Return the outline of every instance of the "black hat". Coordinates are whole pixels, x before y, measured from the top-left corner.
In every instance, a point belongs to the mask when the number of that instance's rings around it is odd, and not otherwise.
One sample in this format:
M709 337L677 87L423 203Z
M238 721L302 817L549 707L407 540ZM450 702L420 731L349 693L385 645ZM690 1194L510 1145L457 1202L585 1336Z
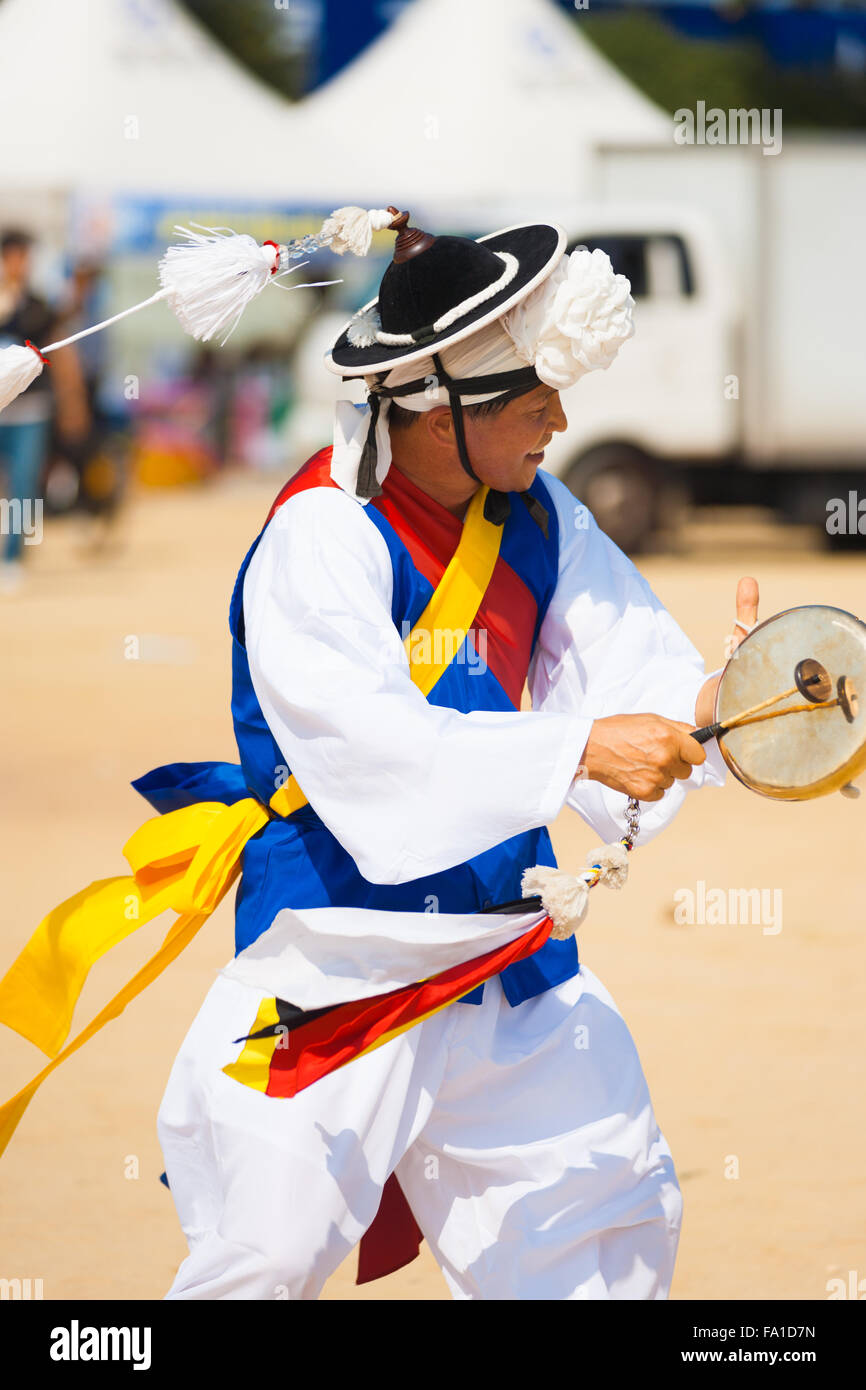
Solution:
M558 224L519 224L474 240L456 236L434 236L408 225L409 214L390 207L386 211L395 214L387 229L398 231L393 260L383 276L378 297L363 307L343 330L325 359L325 366L345 379L372 374L376 379L370 390L370 422L358 469L356 496L367 498L378 495L376 430L382 398L397 398L424 389L425 380L412 380L390 389L384 385L390 368L432 357L438 380L447 391L460 462L469 476L479 482L467 452L461 395L530 391L540 384L533 366L461 380L450 377L439 355L443 349L472 335L504 315L548 277L564 255L567 234ZM507 494L490 489L484 505L486 519L502 524L511 509ZM546 536L547 512L529 491L520 495Z
M388 208L396 214L388 229L398 231L393 260L383 276L378 297L363 307L345 327L325 359L326 367L345 378L369 374L426 357L467 337L505 314L548 276L564 254L567 233L554 223L518 224L476 239L447 235L436 237L408 225L409 214Z

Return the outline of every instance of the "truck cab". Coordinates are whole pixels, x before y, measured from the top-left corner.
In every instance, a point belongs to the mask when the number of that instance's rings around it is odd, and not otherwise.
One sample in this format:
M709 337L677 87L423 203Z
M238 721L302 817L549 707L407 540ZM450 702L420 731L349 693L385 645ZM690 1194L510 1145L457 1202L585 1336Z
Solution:
M585 211L569 238L568 252L582 246L607 252L615 271L628 277L635 302L635 335L622 346L610 369L588 373L560 396L570 427L552 441L545 453L545 467L562 478L589 509L602 527L623 550L640 551L654 531L666 524L665 512L676 503L679 468L718 461L738 452L740 431L737 331L740 311L710 225L689 210L606 207L594 213Z

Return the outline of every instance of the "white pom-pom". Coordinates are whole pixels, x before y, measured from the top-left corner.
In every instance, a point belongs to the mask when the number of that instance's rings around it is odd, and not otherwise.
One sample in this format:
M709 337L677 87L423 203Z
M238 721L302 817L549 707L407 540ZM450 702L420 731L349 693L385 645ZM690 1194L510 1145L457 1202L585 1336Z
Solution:
M534 367L541 381L559 391L575 384L588 371L608 368L625 342L634 334L633 311L635 307L627 277L614 273L608 254L597 248L591 252L581 246L561 260L549 276L501 320L520 357Z
M608 887L619 889L625 885L628 875L628 851L620 843L612 843L598 847L586 855L585 863L590 868L600 864L602 870L598 881Z
M347 329L347 337L350 344L355 347L364 348L375 345L378 341L376 334L381 327L381 320L376 306L372 306L354 315Z
M28 346L12 345L0 350L0 412L24 391L42 372L43 362L36 350Z
M562 870L549 866L538 865L524 871L521 881L522 897L541 896L543 908L554 924L550 934L553 939L566 939L574 934L586 915L588 904L589 889L586 881L568 874Z
M168 303L184 329L199 341L205 341L226 329L223 344L236 326L245 308L270 281L279 253L269 246L262 247L249 235L203 228L199 233L177 226L176 231L187 237L187 243L168 248L159 265L160 280Z
M341 256L347 251L361 257L368 255L373 231L387 228L395 215L386 209L366 210L355 205L336 209L323 223L320 234L324 238L330 238L329 249Z

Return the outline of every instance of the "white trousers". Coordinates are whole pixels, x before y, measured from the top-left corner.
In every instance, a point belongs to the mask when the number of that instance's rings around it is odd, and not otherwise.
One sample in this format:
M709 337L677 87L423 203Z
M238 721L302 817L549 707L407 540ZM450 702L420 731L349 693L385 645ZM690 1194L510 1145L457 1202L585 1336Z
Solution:
M668 1296L679 1235L681 1198L669 1149L659 1131L634 1043L609 993L585 966L572 979L512 1009L497 978L486 984L482 1005L455 1004L289 1099L271 1098L224 1075L220 1069L242 1050L230 1040L250 1032L262 994L218 976L180 1049L159 1111L158 1126L170 1188L189 1247L167 1299L313 1299L374 1219L384 1184L393 1170L455 1299L517 1300L662 1299Z

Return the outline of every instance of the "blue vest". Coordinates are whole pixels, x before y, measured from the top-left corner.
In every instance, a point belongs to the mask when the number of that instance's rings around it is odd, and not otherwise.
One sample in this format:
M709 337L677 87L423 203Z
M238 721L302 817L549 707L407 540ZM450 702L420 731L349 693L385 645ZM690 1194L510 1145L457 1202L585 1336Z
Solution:
M511 838L440 872L399 884L376 884L365 879L348 853L308 803L284 819L272 818L244 847L241 878L236 900L236 952L240 952L268 928L281 909L341 906L382 910L431 911L466 914L493 903L521 898L520 878L527 866L556 863L547 829L542 826ZM275 771L286 764L265 720L252 685L244 640L243 582L264 527L241 564L232 596L229 622L232 639L232 715L241 768L227 764L177 764L157 770L133 784L161 813L198 800L217 799L229 803L251 794L267 805L276 788ZM558 579L558 535L555 508L539 475L530 489L550 514L549 534L546 539L517 494L510 494L511 510L504 526L499 556L530 591L536 610L532 649ZM490 668L466 650L469 637L427 697L431 703L467 713L476 710L514 710L516 706ZM363 512L385 540L393 569L392 619L402 635L417 622L433 592L433 585L420 572L396 530L377 507L369 503ZM564 941L549 940L531 957L508 967L499 977L512 1007L575 975L579 966L574 937ZM481 1003L483 984L460 1002Z

